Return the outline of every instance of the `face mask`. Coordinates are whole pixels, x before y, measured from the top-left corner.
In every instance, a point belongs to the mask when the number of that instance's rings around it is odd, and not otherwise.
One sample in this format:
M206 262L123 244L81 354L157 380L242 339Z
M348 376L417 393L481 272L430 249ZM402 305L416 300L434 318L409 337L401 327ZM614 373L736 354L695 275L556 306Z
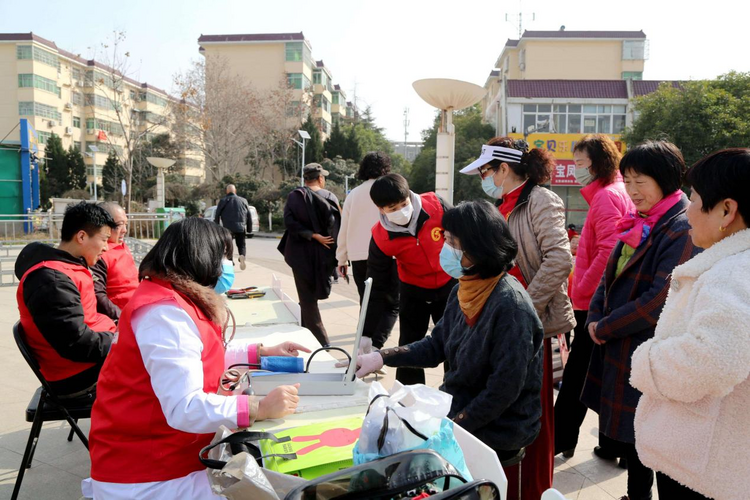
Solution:
M410 202L408 205L397 211L385 214L387 219L391 222L398 225L404 226L408 224L411 219L413 212L413 207Z
M222 260L222 273L217 283L214 288L217 294L221 294L231 289L232 285L233 285L235 276L234 269L232 262L226 259Z
M575 168L575 177L578 183L585 186L591 183L593 179L593 177L588 168Z
M482 180L482 187L486 194L491 197L495 199L501 199L503 192L503 186L499 186L499 187L494 184L494 175L490 175L483 179Z
M463 256L463 251L455 249L446 243L444 244L440 254L440 263L443 270L450 276L457 279L462 277L464 274L464 269L461 263Z

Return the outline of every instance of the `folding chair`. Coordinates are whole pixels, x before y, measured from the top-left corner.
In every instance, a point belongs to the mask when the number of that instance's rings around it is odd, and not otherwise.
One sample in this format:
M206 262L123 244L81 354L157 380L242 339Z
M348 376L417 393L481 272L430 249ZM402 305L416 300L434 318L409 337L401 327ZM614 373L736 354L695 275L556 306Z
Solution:
M66 420L71 426L71 431L68 437L68 441L72 441L74 432L88 449L88 440L81 430L77 423L78 419L90 418L93 400L84 402L77 401L67 404L59 399L42 374L38 364L23 337L23 330L21 325L18 321L13 328L13 334L17 345L24 358L42 385L35 392L26 410L26 422L33 422L11 499L16 500L26 469L30 468L43 423L50 421L59 421Z

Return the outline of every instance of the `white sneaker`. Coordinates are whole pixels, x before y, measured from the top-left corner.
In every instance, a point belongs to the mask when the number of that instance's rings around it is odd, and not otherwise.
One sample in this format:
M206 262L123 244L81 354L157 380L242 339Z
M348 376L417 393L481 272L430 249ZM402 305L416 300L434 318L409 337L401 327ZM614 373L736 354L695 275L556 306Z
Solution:
M241 270L245 270L246 268L245 256L241 255L239 257L240 268Z

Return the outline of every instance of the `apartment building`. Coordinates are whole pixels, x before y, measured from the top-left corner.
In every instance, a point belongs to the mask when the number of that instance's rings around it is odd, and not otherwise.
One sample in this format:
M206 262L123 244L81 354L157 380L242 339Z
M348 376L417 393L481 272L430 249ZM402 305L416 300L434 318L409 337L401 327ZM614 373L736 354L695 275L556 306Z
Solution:
M201 35L198 40L200 54L204 54L206 61L215 60L224 62L236 76L249 83L258 90L272 90L284 85L293 90L293 100L287 112L287 116L297 116L300 121L304 120L309 112L315 120L324 141L330 134L333 122L347 116L350 111L346 103L346 97L338 85L333 84L332 73L322 60L315 61L312 56L312 48L310 42L300 33L216 35Z
M126 159L125 134L148 141L157 135L169 132L169 112L172 98L162 90L120 75L111 68L93 59L88 60L60 48L53 42L32 33L1 33L0 38L0 130L4 135L18 124L20 118L26 118L36 131L40 152L53 133L61 137L64 147L76 146L83 152L88 171L88 182L94 183L94 165L103 166L110 151L114 150L124 163ZM199 183L204 177L203 162L199 155L188 152L178 160L178 171L188 182ZM96 182L101 185L101 168L97 168Z
M589 207L580 195L580 185L575 181L572 150L581 136L588 133L601 133L610 135L624 153L626 146L620 139L620 135L636 118L631 105L632 99L655 91L662 82L643 80L645 62L648 58L648 39L642 31L566 31L563 26L559 31L525 31L519 40L507 40L485 83L488 92L482 103L483 119L495 128L496 134L526 139L531 146L548 149L554 153L558 163L551 180L551 187L566 203L568 224L583 225ZM675 87L680 82L668 82Z

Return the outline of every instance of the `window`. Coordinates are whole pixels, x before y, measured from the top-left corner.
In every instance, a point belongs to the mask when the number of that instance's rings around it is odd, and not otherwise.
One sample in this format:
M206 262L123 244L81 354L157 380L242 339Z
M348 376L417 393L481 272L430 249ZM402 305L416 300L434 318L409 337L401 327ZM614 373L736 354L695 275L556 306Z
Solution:
M291 103L287 104L286 109L286 116L289 117L301 116L301 111L300 102L298 101L292 101Z
M60 70L60 63L58 58L55 54L37 47L35 46L17 46L17 59L22 60L27 60L32 59Z
M317 96L316 97L316 106L324 110L329 113L331 112L331 104L329 100L323 95L322 94Z
M285 46L286 57L286 61L295 62L301 62L303 59L303 42L294 42L292 43L286 43Z
M76 141L74 142L73 143L74 147L78 149L80 151L82 151L82 147L81 142L77 141Z
M119 109L120 104L112 101L106 97L95 94L85 94L85 104L88 106L94 106L94 107L106 110L115 109Z
M626 117L623 113L622 115L613 115L613 128L612 133L616 134L620 134L624 131L626 123Z
M627 41L623 41L622 50L622 60L645 60L645 41L629 41L625 40Z
M145 95L145 100L150 103L163 107L166 107L168 103L167 100L154 94L150 92L146 92Z
M622 79L642 80L642 72L634 71L625 71L627 72L622 72Z
M59 121L61 120L61 114L55 107L33 102L19 102L19 115L24 116L39 116L41 117Z
M340 93L338 92L334 92L332 95L332 104L339 104L343 105L344 103L342 98L340 103Z
M551 117L553 127L542 126L537 131L541 132L566 133L570 134L591 133L618 134L622 133L625 127L626 111L626 105L564 104L547 105L543 104L524 104L523 109L523 126L525 132L530 126L537 127Z
M306 90L310 85L310 81L308 77L302 73L287 73L287 79L289 87L299 90Z
M87 86L104 85L110 88L114 89L116 85L121 87L121 81L115 82L111 74L108 74L101 71L88 70L85 74L85 85Z
M325 121L322 117L319 120L319 128L321 132L327 135L329 135L331 131L331 127L329 122Z
M81 93L77 92L71 92L71 100L74 105L83 105L83 96Z
M81 118L73 115L72 122L73 127L81 129Z
M61 95L61 90L53 80L38 75L30 74L18 74L18 82L19 88L31 87L40 89L54 94L60 97Z
M122 126L118 123L114 122L92 118L86 118L86 129L100 130L104 131L109 134L120 136L124 136L124 130Z
M38 133L37 131L38 138L38 142L41 144L46 145L48 141L51 137L51 133L50 133L39 131Z
M82 75L81 71L77 68L72 68L71 71L72 80L79 81L82 79Z

